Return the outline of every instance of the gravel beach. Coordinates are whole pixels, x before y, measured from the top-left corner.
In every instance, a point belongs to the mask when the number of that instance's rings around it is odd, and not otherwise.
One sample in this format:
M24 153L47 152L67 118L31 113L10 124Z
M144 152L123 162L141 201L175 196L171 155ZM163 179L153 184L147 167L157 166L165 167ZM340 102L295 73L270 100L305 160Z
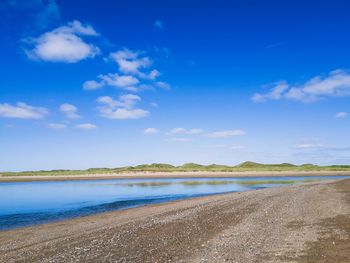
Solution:
M42 225L0 232L0 262L152 262L304 262L334 262L341 263L350 262L350 180L329 181L227 194L209 196L95 215Z

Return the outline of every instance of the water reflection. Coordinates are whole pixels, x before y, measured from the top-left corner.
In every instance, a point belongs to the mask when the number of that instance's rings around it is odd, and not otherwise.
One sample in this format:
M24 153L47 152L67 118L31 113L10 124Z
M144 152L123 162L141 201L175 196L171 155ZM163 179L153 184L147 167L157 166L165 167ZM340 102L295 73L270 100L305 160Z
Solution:
M0 183L0 230L19 227L90 214L139 206L198 196L228 192L243 191L312 181L325 179L344 178L346 177L282 177L276 178L270 177L262 178L218 178L158 179L116 179L112 180L43 182L22 182Z

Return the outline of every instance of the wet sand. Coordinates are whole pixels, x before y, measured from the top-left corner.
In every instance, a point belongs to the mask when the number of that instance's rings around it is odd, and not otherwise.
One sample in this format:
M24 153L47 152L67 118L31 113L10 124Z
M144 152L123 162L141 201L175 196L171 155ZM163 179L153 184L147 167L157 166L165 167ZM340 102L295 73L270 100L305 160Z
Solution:
M270 171L262 172L251 171L237 172L217 172L196 171L192 172L134 172L122 173L100 174L67 175L53 175L45 176L41 175L21 176L2 176L0 173L0 182L10 182L33 181L53 181L76 180L90 180L127 179L158 178L221 178L244 177L264 177L269 176L270 177L296 176L350 176L350 171L296 171L268 172Z
M327 181L275 188L203 197L95 215L59 222L13 230L0 232L0 262L243 262L322 262L350 262L350 180Z

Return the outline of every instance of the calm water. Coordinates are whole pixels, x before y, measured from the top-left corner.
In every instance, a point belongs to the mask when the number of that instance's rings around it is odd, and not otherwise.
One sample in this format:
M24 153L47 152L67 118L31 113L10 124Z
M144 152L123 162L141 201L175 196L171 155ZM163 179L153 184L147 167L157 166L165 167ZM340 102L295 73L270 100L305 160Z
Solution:
M262 178L222 178L154 179L124 179L81 181L31 182L0 183L0 230L3 230L64 219L68 218L121 209L181 199L198 196L229 192L244 191L248 190L272 187L303 182L303 181L342 178L346 177L281 177L277 178L269 177Z

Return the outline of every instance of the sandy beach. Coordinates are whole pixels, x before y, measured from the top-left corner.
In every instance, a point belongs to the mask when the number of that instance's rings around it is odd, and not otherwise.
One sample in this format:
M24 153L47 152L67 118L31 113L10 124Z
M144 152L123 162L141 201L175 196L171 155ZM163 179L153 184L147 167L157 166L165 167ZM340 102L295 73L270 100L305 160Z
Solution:
M45 176L41 175L21 176L2 176L0 173L0 182L10 182L33 181L53 181L76 180L97 180L122 179L141 178L139 179L148 178L218 178L247 177L264 177L269 176L273 177L294 176L350 176L350 171L278 171L254 172L256 171L233 172L228 172L195 171L191 172L134 172L122 173L100 174L67 175L55 175Z
M329 181L243 192L209 196L95 215L53 223L0 232L0 262L243 262L350 262L350 179L340 181Z

